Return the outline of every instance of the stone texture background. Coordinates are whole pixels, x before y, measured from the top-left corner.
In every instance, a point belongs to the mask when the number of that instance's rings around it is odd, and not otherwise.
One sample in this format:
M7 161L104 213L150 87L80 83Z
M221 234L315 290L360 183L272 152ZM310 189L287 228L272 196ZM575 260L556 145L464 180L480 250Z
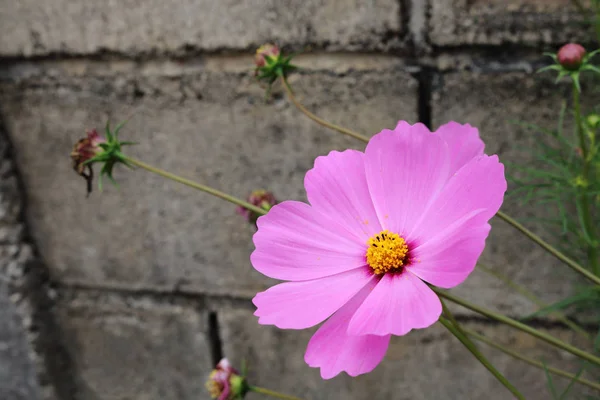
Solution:
M437 126L451 119L478 126L489 151L508 161L525 161L522 150L535 140L508 120L522 120L552 127L566 88L532 72L541 64L541 53L572 39L591 44L594 35L567 0L126 0L119 2L87 2L80 0L22 0L2 3L0 11L0 399L70 400L205 399L204 380L220 356L249 361L252 382L310 399L506 399L511 397L473 358L438 326L394 340L384 362L371 374L354 379L344 375L325 382L303 362L303 353L311 332L279 330L257 325L250 298L273 283L252 270L249 263L252 229L226 203L140 171L117 171L120 189L109 187L85 199L84 183L72 172L67 153L86 129L129 118L124 135L141 144L131 149L134 156L242 197L254 188L268 187L281 199L304 199L303 177L316 157L334 149L361 148L361 144L316 126L290 105L279 87L268 102L250 73L253 50L265 41L275 41L289 51L304 51L296 60L304 69L291 80L303 104L325 118L368 134L394 126L398 118ZM570 272L496 220L483 260L552 301L571 292L577 282ZM577 361L523 335L456 308L457 315L470 326L533 357L576 371ZM533 305L478 270L456 292L462 296L517 317L533 312ZM490 350L489 357L531 399L549 399L543 373ZM568 341L572 335L552 321L533 322ZM506 211L521 218L536 212L507 201Z

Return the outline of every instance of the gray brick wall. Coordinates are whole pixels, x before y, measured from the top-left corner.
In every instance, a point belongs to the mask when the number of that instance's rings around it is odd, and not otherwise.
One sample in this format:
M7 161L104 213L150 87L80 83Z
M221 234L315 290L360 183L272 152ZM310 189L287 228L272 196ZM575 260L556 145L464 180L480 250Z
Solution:
M303 362L309 331L283 331L257 324L250 298L273 283L249 266L253 228L236 215L233 206L140 171L117 170L120 190L109 186L85 199L85 184L71 170L68 153L87 128L101 128L106 120L131 119L122 133L141 145L130 148L133 156L242 197L255 188L268 187L281 199L304 199L303 178L316 157L333 149L362 148L362 144L317 126L296 111L277 86L269 102L251 75L252 51L263 42L274 40L289 51L305 51L297 60L304 70L290 79L302 103L322 117L370 135L403 119L439 125L451 119L478 126L489 150L507 161L526 161L520 149L531 144L532 138L507 121L514 119L549 125L562 100L549 78L532 74L543 52L571 39L590 43L593 36L566 0L467 1L463 0L216 0L89 2L80 0L9 1L0 8L0 287L0 399L97 400L205 399L204 382L216 360L224 354L238 364L247 359L252 382L310 399L507 399L507 392L444 331L436 327L394 339L385 360L373 373L354 379L344 375L327 382ZM483 259L553 301L571 292L578 282L552 259L496 220ZM456 292L462 296L517 317L530 313L534 306L478 270ZM470 326L527 354L567 368L577 366L573 357L553 351L530 338L456 308L457 315ZM491 350L488 357L531 399L547 399L544 374ZM572 340L571 334L550 320L535 322L564 340ZM520 217L537 212L508 202L506 210Z

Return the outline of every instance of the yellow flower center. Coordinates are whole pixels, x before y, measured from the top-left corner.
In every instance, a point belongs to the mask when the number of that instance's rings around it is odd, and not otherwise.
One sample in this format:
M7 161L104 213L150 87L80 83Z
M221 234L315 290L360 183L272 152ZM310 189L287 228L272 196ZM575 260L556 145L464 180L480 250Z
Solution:
M223 390L223 387L215 378L218 372L217 370L213 370L210 375L208 380L206 383L206 388L208 391L210 396L214 399L218 398L221 394Z
M368 246L366 255L368 264L373 270L374 274L383 274L387 272L400 272L406 261L408 251L408 247L405 240L397 234L385 230L371 237L367 242Z

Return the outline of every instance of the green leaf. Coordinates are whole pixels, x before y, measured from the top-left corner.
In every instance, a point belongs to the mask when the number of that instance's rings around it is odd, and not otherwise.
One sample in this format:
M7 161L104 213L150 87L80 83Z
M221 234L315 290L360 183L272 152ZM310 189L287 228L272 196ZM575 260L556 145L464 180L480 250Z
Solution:
M241 376L245 378L246 376L247 378L248 368L248 364L246 358L243 358L241 362Z
M540 73L545 72L549 70L560 70L560 67L556 65L552 64L554 65L551 65L541 68L536 71L536 73Z
M545 171L546 170L537 169L533 167L529 167L521 166L517 164L512 164L510 167L528 173L536 177L553 179L554 180L566 184L570 183L568 177L567 177L553 173Z
M564 77L570 74L566 71L560 68L559 73L555 81L555 85L556 84Z
M113 137L112 133L110 129L110 120L107 120L107 122L105 128L105 135L108 142L109 142L113 141Z
M120 130L127 122L126 120L124 121L123 121L119 124L118 124L113 133L114 135L115 141L118 137L118 134Z
M561 300L539 310L529 315L522 318L522 320L526 320L550 314L554 312L563 310L568 307L582 303L597 300L595 301L600 301L600 287L590 287L574 295L567 298Z
M547 368L546 362L542 361L547 381L547 385L550 392L551 393L554 400L559 400L559 398L554 384L553 379Z
M540 125L513 120L509 120L509 123L528 129L539 132L560 140L564 143L571 147L571 143L566 140L562 135L560 131L555 132L555 131L545 128L538 126ZM564 111L563 113L561 118L564 118ZM566 110L566 105L564 105L564 106Z
M588 61L600 52L600 49L596 49L598 50L595 50L587 54L586 59L586 61Z
M579 219L580 227L580 232L582 237L585 241L587 245L593 245L593 240L587 230L586 225L584 213L581 205L580 202L576 202L577 215Z
M575 383L581 375L585 369L586 365L585 366L585 362L576 374L571 380L566 388L561 395L560 394L559 400L563 400L567 399L567 396L570 391Z

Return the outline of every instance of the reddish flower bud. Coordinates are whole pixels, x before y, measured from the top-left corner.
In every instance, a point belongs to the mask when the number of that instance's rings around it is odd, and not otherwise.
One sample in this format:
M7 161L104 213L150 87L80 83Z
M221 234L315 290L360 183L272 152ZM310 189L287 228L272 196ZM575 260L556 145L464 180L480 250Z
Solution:
M557 60L561 66L568 70L577 70L581 65L583 61L586 54L586 51L584 47L578 44L574 43L568 43L560 48L557 54Z
M276 45L270 44L264 44L257 49L255 56L255 63L258 68L263 67L267 65L268 61L265 57L271 57L275 58L279 57L280 53L279 49Z
M238 371L231 366L228 360L224 358L217 364L216 368L210 373L209 379L206 383L206 387L210 394L211 398L221 400L230 400L244 397L248 390L248 385L247 385L244 377L240 376Z
M74 146L73 150L70 155L72 160L72 164L75 171L81 176L85 178L88 183L88 195L91 190L91 184L93 177L93 171L90 164L85 163L103 151L103 149L98 145L107 141L94 129L87 132L87 137L79 140Z
M270 210L277 202L274 196L270 191L262 190L256 190L251 193L247 199L247 202L258 207L263 209L266 211ZM254 222L259 216L253 212L243 207L239 206L236 211L246 219L250 222Z

